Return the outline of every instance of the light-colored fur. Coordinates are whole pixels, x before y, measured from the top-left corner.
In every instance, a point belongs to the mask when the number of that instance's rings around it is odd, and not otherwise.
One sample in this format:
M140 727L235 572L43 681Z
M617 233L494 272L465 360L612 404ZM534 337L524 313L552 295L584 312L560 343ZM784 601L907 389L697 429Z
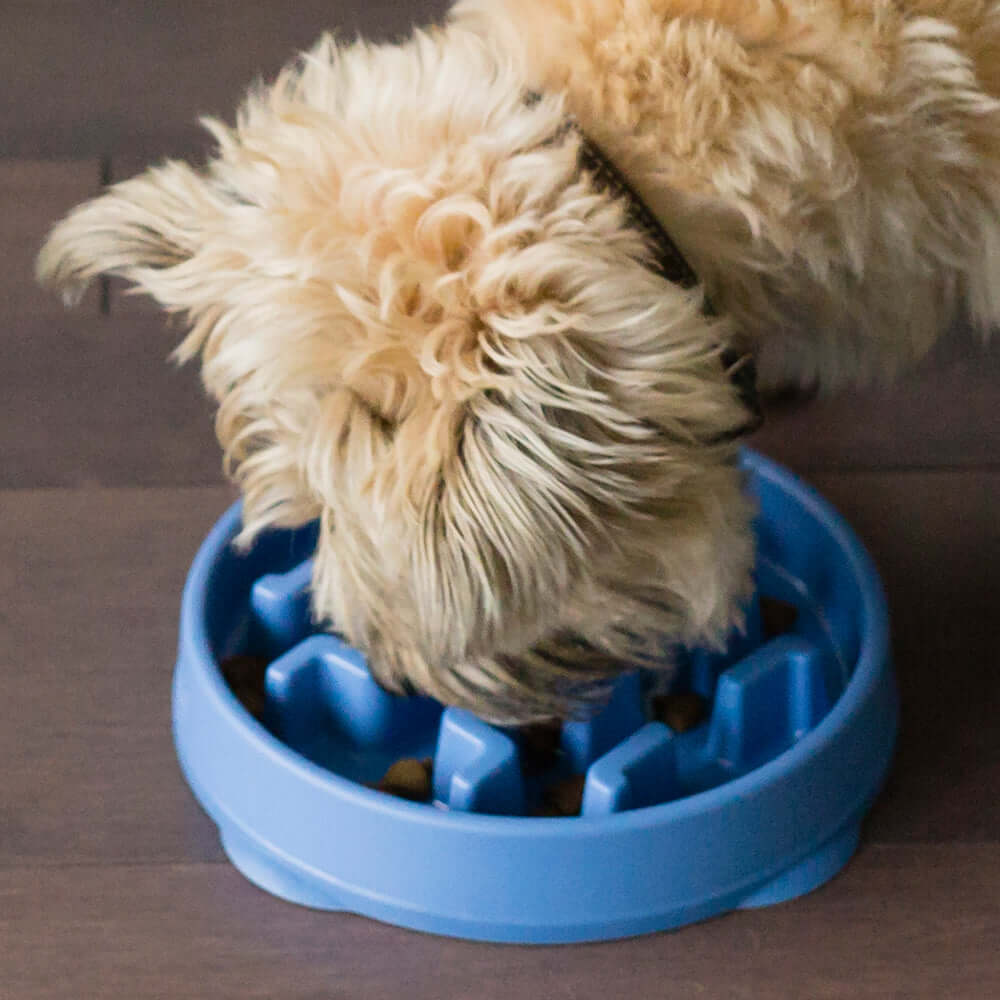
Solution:
M757 352L766 382L838 383L884 375L923 354L959 307L985 329L1000 317L1000 3L969 0L462 0L447 23L397 46L339 45L328 39L247 100L233 128L208 121L219 148L205 170L172 161L116 186L57 225L38 262L41 277L73 294L99 273L121 274L191 325L178 356L202 359L204 383L219 403L217 434L245 498L243 543L267 527L321 520L313 590L316 614L366 652L376 677L395 690L409 686L507 722L574 710L625 664L661 657L664 642L720 643L749 593L753 546L733 445L719 440L746 418L719 360L732 341ZM632 181L693 263L705 288L686 292L650 269L650 250L618 202L577 169L578 133L560 130L570 111ZM522 100L528 87L545 95L531 107ZM719 318L701 311L706 290Z
M512 57L532 85L567 93L570 108L622 166L686 251L714 300L759 347L763 384L819 381L829 387L860 380L882 379L924 354L961 304L984 329L1000 317L1000 102L1000 4L988 0L564 0L462 0L457 12Z

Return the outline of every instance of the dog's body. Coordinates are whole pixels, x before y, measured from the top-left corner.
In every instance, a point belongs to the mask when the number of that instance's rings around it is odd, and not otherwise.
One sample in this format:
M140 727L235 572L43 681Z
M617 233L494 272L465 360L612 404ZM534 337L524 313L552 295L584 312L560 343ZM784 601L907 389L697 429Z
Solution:
M104 271L125 276L192 323L180 356L202 355L205 385L220 403L217 431L245 498L246 541L263 528L321 519L313 592L316 612L367 653L375 675L393 689L414 688L497 719L522 720L572 710L623 664L660 654L662 641L718 643L738 620L750 587L753 544L731 433L747 416L719 358L734 343L756 354L764 384L837 384L887 374L923 354L960 308L986 331L1000 315L1000 2L986 0L462 0L446 26L396 46L339 48L327 39L269 89L251 96L234 130L212 123L219 153L204 172L173 162L116 186L57 226L39 262L45 279L72 289ZM663 279L621 200L579 169L580 132L566 128L567 111L617 165L692 263L704 286L691 291Z
M961 304L984 330L1000 319L1000 4L976 0L535 0L462 0L456 13L511 57L533 87L567 94L567 105L636 185L695 266L712 299L756 346L763 386L821 383L827 388L889 376L927 351Z

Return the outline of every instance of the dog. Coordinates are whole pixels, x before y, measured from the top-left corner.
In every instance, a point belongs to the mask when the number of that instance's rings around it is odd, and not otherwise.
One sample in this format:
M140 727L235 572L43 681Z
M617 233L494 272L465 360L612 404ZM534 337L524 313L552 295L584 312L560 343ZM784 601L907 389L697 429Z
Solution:
M746 378L755 362L762 390L818 384L822 390L889 377L926 353L957 311L988 332L1000 315L1000 4L994 0L461 0L442 23L393 46L321 40L268 85L252 89L232 126L206 120L216 148L203 168L170 161L114 186L57 224L39 256L38 276L72 300L98 274L121 275L189 325L176 357L201 360L204 385L218 403L217 435L243 498L242 546L267 529L319 521L312 596L315 617L363 651L377 680L393 692L421 692L504 724L585 712L621 670L667 664L679 645L719 647L741 622L752 589L753 517L737 461L741 435L756 424Z

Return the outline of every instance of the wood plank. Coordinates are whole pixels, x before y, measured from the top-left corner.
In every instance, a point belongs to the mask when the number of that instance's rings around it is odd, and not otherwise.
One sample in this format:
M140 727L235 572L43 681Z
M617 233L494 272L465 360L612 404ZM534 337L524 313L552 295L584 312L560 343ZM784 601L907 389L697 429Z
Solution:
M56 221L72 207L98 191L100 182L100 166L97 159L57 162L0 159L0 191L4 192L3 221L0 232L0 312L6 327L12 318L30 312L54 315L63 308L56 296L39 288L34 279L34 260L48 231ZM99 297L98 291L92 290L79 308L83 314L98 312Z
M60 162L0 160L0 188L9 194L4 226L0 227L0 256L6 265L0 276L0 320L4 328L0 344L0 363L4 389L0 406L0 488L100 484L221 483L219 450L212 431L213 411L201 388L194 366L180 372L166 358L181 336L159 314L113 320L101 314L101 288L94 286L80 305L68 313L57 296L36 286L33 262L48 229L65 212L100 189L101 167L97 160Z
M292 7L263 0L117 2L49 0L6 0L0 7L0 38L4 39L5 86L0 91L0 155L45 157L100 155L132 150L154 157L203 149L204 135L195 122L205 112L231 118L244 92L257 76L273 76L294 53L311 45L324 30L335 30L346 40L360 34L375 40L394 38L409 31L410 25L438 18L450 5L444 0L424 0L402 5L393 0L332 4L323 0L301 0Z
M202 389L195 366L179 370L167 358L180 337L180 332L166 333L163 318L150 315L106 316L79 310L67 313L55 302L54 311L41 310L9 317L0 346L0 368L3 372L4 393L0 405L0 489L89 485L160 485L217 484L222 481L220 452L213 433L213 410Z
M774 908L735 914L670 933L614 943L553 948L497 946L449 940L404 931L349 915L314 912L271 899L225 865L20 868L0 871L0 980L17 1000L64 1000L98 996L105 1000L191 1000L239 998L407 1000L507 1000L511 997L575 998L621 997L718 997L769 1000L780 998L983 998L1000 995L1000 963L995 946L1000 894L1000 844L867 848L837 879L812 895Z
M873 817L870 834L879 841L909 840L998 839L1000 832L1000 675L997 669L996 604L1000 589L1000 472L921 471L909 473L817 474L812 481L850 521L867 545L883 577L891 610L895 658L903 709L902 730L894 776Z
M10 491L0 495L0 600L4 617L0 672L6 679L4 724L0 728L0 864L219 859L214 830L195 805L179 776L170 740L169 697L181 587L198 542L231 498L225 489L93 490ZM819 484L855 521L883 569L894 611L897 659L904 706L903 730L894 778L867 828L872 843L1000 841L1000 680L991 628L1000 550L995 513L1000 473L952 473L828 475Z
M33 862L206 859L220 857L213 828L197 808L178 771L171 740L170 691L180 597L187 568L206 530L232 499L225 489L100 491L95 489L24 491L3 494L0 504L0 605L3 609L0 675L4 677L4 718L0 730L0 863Z
M924 362L888 387L851 391L791 407L771 408L764 426L750 444L803 473L832 469L1000 466L1000 350L1000 339L994 337L986 347L965 330L956 327Z

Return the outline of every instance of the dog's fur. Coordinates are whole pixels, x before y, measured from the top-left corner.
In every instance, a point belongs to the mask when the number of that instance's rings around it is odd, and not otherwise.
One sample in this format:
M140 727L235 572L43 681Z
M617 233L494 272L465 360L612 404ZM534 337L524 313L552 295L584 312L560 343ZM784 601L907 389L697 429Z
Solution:
M461 0L446 24L392 47L322 41L269 87L251 93L233 128L207 121L219 148L204 170L172 161L116 186L57 225L39 259L40 277L72 295L100 272L122 275L191 324L178 356L201 356L205 385L219 403L217 434L244 496L244 544L266 527L321 521L313 590L316 614L367 653L375 676L392 689L413 688L506 722L574 710L624 663L662 655L661 641L718 644L738 620L750 587L753 539L732 443L721 440L747 416L719 361L732 341L756 352L764 384L838 384L884 376L924 354L958 308L987 330L1000 314L1000 2L984 0ZM624 205L577 168L578 133L561 128L569 111L632 182L695 266L704 288L688 292L657 275L645 237L630 226ZM701 310L707 292L717 319Z

